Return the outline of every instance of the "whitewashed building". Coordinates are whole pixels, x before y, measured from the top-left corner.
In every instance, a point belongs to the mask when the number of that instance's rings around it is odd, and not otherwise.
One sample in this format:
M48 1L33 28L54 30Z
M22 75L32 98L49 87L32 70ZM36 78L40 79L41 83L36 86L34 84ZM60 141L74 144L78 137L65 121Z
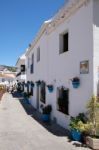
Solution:
M2 70L2 72L0 72L0 85L11 86L15 84L16 83L16 79L15 76L16 78L16 73L8 70L9 69L4 68L6 69Z
M16 79L17 80L19 81L17 82L25 82L26 80L26 70L25 63L26 57L24 53L21 57L19 57L16 63L17 72Z
M42 105L52 104L52 119L58 121L56 122L67 129L70 117L71 116L75 116L82 112L86 112L86 106L87 102L93 94L98 94L99 69L99 17L98 19L99 11L99 0L70 0L67 4L62 7L59 11L51 20L44 22L34 41L31 44L31 45L26 53L26 59L27 69L26 80L34 82L35 84L33 91L33 95L30 100L31 104L40 111ZM80 78L80 83L79 87L74 88L72 84L72 80L76 77ZM48 89L47 85L53 85L53 91L50 93ZM42 85L37 86L35 82L40 80Z

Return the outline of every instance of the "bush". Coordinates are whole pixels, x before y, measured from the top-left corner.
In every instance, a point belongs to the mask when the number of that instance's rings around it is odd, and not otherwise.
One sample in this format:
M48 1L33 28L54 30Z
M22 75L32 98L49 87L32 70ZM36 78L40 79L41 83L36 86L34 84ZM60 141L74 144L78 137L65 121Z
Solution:
M80 113L79 115L75 117L71 117L70 122L70 124L69 125L71 130L77 130L77 131L89 133L91 129L91 125L92 127L91 122L90 124L87 120L87 118L84 113Z
M93 95L89 101L87 105L89 116L89 120L92 125L92 129L91 133L93 136L97 136L95 135L99 134L98 131L99 133L99 104L98 97L97 97Z

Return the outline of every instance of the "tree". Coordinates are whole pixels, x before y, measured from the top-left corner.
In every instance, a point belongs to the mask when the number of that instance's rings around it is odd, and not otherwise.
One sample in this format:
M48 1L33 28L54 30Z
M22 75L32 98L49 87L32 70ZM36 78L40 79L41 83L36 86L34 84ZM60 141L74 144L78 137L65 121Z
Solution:
M89 116L90 121L92 124L92 135L96 136L97 135L97 131L99 128L99 104L98 97L97 97L93 95L89 101L87 105Z

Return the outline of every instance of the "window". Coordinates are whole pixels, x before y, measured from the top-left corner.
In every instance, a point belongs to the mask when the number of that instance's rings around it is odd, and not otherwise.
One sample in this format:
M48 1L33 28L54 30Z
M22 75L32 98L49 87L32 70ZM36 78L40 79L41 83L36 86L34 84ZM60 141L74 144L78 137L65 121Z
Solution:
M30 73L34 73L34 54L32 54L31 60Z
M38 47L37 50L37 62L41 61L40 60L40 47Z
M21 65L21 72L25 72L25 65Z
M58 111L59 111L65 114L69 115L69 90L68 89L64 89L64 87L59 88L57 89L58 93L57 102L58 107Z
M42 81L40 87L40 101L44 103L46 103L46 87L45 82Z
M59 36L59 40L60 44L59 42L60 46L59 49L60 47L59 52L60 54L65 52L68 51L68 35L69 37L68 33L68 32L64 34L62 34Z
M30 66L30 58L28 58L28 69Z

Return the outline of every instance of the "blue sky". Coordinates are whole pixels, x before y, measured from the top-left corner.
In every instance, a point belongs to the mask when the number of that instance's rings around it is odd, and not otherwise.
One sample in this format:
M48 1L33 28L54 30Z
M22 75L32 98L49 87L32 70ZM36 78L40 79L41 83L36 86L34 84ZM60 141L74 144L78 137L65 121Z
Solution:
M66 0L0 0L0 64L5 65L15 66L16 62L18 58L25 50L28 46L30 42L34 39L40 27L44 21L49 19L59 10Z

